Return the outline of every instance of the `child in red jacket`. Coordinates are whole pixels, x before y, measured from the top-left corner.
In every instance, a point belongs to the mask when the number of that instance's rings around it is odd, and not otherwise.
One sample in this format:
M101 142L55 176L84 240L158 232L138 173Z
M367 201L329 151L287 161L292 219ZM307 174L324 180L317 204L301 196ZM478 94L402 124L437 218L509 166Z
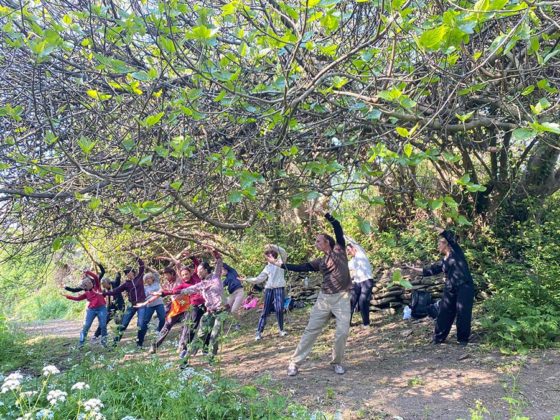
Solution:
M86 315L80 336L79 347L83 347L85 341L89 330L95 318L98 317L99 326L101 333L103 346L106 346L107 342L107 311L106 302L101 290L99 278L96 274L90 271L85 271L80 286L85 292L78 296L63 295L68 299L76 301L87 300L88 304Z

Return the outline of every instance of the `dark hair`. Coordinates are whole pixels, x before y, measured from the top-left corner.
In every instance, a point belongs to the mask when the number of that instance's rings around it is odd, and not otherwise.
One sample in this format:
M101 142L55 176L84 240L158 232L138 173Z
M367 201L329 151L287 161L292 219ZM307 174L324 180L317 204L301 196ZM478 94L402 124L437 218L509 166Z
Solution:
M265 251L265 255L272 255L274 259L275 258L278 258L278 252L274 251L276 250L268 249L270 250Z
M136 271L130 266L126 266L123 270L124 274L129 274L127 273L131 272L135 273Z
M166 273L171 274L175 276L176 275L176 271L170 266L168 266L164 268L163 272L164 274Z
M205 261L201 263L201 266L209 273L211 273L213 271L213 267L206 261Z
M331 249L333 249L336 243L334 238L331 236L327 234L323 233L322 235L329 243Z

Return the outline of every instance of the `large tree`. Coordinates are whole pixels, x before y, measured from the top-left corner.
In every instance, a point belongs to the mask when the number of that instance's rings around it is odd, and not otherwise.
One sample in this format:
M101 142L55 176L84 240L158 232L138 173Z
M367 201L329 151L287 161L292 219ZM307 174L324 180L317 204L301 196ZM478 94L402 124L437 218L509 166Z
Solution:
M0 0L0 203L5 242L53 242L57 245L89 226L135 229L182 239L199 240L209 228L242 229L289 202L295 207L320 197L354 189L373 205L385 205L387 220L408 220L416 207L424 207L465 224L476 214L492 217L502 212L522 217L513 204L524 196L543 197L560 188L559 153L559 3L488 0L449 2L434 1L262 0L207 1L151 0L73 2L62 0L20 2Z

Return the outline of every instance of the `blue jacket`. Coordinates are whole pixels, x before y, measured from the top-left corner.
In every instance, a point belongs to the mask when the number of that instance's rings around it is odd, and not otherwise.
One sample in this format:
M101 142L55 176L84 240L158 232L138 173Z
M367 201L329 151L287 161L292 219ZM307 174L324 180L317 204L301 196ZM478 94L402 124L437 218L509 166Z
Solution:
M229 272L223 282L224 289L226 286L229 294L233 293L237 290L243 287L239 279L238 278L238 274L236 270L227 264L223 262L223 267Z

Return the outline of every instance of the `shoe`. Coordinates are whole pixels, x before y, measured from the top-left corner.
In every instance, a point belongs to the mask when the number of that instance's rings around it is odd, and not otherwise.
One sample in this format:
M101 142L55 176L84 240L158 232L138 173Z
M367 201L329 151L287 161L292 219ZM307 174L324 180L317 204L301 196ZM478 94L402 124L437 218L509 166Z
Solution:
M152 344L150 347L149 351L148 352L149 354L153 354L156 353L156 346Z
M468 341L457 341L457 343L459 346L466 347L468 345Z
M90 343L96 343L99 339L101 337L97 336L93 336L90 341L92 342Z
M255 341L259 341L262 340L262 336L261 333L257 333L255 337Z
M344 367L343 366L339 364L335 364L334 367L334 372L337 374L341 375L345 373L346 372Z
M287 375L290 376L295 376L298 374L298 370L297 366L293 363L290 363L287 370Z
M286 331L282 330L279 332L279 336L282 337L284 337L288 335L288 333Z
M184 359L185 358L187 354L187 350L182 350L179 355L180 360L181 359Z

